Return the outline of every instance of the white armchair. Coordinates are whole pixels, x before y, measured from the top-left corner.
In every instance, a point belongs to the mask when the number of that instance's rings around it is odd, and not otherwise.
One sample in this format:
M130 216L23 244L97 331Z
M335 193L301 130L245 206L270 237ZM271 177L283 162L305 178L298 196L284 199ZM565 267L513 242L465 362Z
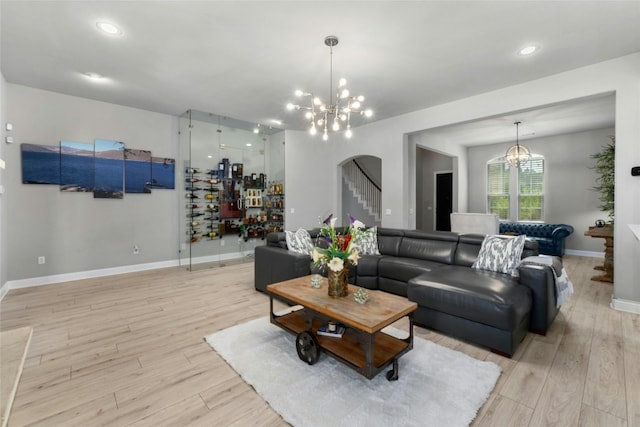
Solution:
M497 214L475 213L451 213L450 219L451 221L451 231L463 234L472 233L476 234L493 235L499 234L499 218Z

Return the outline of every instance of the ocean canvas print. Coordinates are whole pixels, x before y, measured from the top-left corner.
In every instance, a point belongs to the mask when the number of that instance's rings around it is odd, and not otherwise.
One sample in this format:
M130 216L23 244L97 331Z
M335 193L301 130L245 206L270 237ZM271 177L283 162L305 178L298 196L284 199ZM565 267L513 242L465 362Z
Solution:
M66 141L60 141L60 155L59 159L60 167L60 189L64 192L88 192L93 191L94 181L94 145L90 143L86 143Z
M60 146L54 146L22 143L21 148L22 184L49 184L60 185Z
M124 153L125 159L125 193L151 193L151 189L149 185L151 181L151 151L147 150L129 149L125 149Z
M111 140L96 139L94 142L94 156L95 164L94 187L94 198L107 198L122 199L124 190L124 143Z
M175 160L170 158L152 157L152 179L149 185L150 188L157 189L175 189Z

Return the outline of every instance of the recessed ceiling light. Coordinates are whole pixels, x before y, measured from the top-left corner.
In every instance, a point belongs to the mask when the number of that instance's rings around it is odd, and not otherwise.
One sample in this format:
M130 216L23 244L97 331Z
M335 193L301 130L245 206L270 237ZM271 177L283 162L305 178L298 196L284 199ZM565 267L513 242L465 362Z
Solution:
M102 21L96 23L96 25L100 30L109 35L123 35L122 31L119 27L114 24L108 22Z
M527 56L532 54L538 51L539 49L539 47L535 45L528 45L530 46L526 46L520 49L518 53L522 56Z
M94 81L99 81L104 79L104 76L101 75L97 73L91 72L86 72L82 74L87 78Z

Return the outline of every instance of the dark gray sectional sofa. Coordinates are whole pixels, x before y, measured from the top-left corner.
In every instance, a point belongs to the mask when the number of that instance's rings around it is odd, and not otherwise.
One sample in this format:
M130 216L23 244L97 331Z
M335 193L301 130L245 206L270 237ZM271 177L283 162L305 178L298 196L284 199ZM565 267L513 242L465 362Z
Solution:
M550 267L539 265L520 265L518 278L505 274L471 268L480 250L484 236L471 234L461 235L450 232L427 232L382 228L377 228L379 255L363 255L356 267L351 269L350 283L369 289L377 289L407 297L419 305L413 317L416 323L461 339L487 347L500 354L511 356L528 331L545 334L557 314L554 274ZM267 245L255 248L255 288L264 292L268 284L311 274L313 267L308 255L297 254L287 250L284 233L272 233L267 236ZM523 257L538 254L536 241L526 240ZM312 239L317 235L311 230Z

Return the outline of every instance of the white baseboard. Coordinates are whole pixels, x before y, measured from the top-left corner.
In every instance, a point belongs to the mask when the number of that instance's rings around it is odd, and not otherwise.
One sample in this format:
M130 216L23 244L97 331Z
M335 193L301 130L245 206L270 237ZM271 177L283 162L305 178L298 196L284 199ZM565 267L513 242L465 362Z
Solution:
M612 297L610 307L615 310L633 313L640 314L640 302L637 302L629 300L618 299Z
M0 301L2 300L9 290L9 286L8 283L6 283L0 287Z
M7 290L25 288L53 284L70 281L86 279L128 273L179 266L178 260L166 261L109 268L61 274L9 281L4 286L8 288Z
M566 249L564 254L585 257L600 258L604 258L604 252L598 252L586 251L576 250Z
M109 268L70 273L61 274L10 281L6 282L0 289L0 302L9 290L54 284L70 281L101 277L156 269L173 267L188 264L189 258L183 258L174 260ZM201 257L192 259L192 264L197 264L209 262L214 262L239 258L247 256L247 251L241 252L223 254L212 256Z

